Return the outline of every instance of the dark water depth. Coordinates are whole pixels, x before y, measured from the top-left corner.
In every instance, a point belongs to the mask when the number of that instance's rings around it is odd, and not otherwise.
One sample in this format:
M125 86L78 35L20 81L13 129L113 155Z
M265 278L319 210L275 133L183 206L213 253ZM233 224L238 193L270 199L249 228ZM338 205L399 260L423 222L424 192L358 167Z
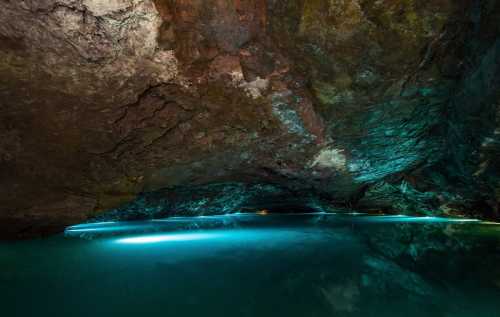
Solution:
M66 234L46 239L0 244L0 316L64 316L73 317L86 316L307 316L389 316L500 317L500 224L448 220L437 218L317 215L240 215L198 218L176 218L164 221L88 224L68 228Z

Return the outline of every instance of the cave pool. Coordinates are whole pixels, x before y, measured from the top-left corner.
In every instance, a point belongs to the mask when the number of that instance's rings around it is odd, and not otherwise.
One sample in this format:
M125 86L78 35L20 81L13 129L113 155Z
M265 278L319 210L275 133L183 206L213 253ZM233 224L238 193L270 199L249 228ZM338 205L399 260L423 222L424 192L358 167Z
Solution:
M250 316L290 316L313 317L317 316L500 317L500 225L469 219L452 219L432 217L382 216L313 213L276 215L240 214L200 217L178 217L145 221L88 223L67 228L65 233L50 238L0 243L0 291L1 317L48 316L86 317L93 316Z

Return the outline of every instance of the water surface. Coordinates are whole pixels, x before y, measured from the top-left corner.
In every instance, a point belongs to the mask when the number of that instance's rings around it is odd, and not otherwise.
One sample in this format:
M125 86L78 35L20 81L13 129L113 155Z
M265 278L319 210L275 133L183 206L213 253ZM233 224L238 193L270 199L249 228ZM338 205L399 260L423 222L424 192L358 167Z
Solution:
M167 220L120 223L85 224L68 228L66 234L44 239L0 244L0 297L2 316L393 316L500 317L500 226L461 219L428 218L323 214L266 216L240 215L194 218L175 218Z

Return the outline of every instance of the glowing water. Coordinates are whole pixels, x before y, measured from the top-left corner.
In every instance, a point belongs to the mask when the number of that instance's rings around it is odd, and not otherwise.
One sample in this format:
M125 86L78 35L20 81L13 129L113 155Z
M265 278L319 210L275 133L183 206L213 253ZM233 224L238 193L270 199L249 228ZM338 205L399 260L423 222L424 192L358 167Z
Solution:
M67 229L66 235L40 240L0 244L0 299L2 316L188 316L364 316L498 317L500 303L500 227L467 219L449 219L430 217L387 216L373 217L359 214L350 216L319 214L278 216L240 215L172 219L126 223L115 222L77 225Z
M213 239L221 236L216 234L211 233L197 234L190 234L184 233L182 234L171 234L153 235L149 235L138 237L124 238L116 240L118 243L127 244L142 244L163 242L170 241L187 241L202 240Z

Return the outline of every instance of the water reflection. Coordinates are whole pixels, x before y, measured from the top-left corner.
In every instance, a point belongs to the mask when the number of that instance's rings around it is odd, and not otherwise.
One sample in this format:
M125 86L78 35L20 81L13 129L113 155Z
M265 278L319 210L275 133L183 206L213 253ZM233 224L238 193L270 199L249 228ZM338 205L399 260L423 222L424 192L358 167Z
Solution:
M73 226L67 229L66 234L48 239L0 244L0 289L3 315L8 316L188 316L246 316L329 317L333 316L362 317L368 316L497 317L500 310L500 227L475 220L426 217L349 215L318 213L286 216L247 214L192 218L174 218L151 221L91 223Z

